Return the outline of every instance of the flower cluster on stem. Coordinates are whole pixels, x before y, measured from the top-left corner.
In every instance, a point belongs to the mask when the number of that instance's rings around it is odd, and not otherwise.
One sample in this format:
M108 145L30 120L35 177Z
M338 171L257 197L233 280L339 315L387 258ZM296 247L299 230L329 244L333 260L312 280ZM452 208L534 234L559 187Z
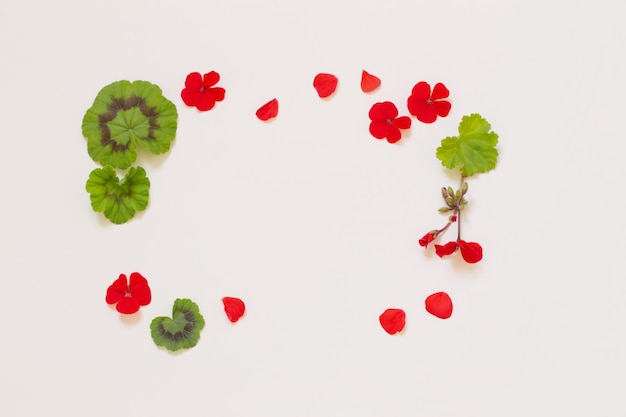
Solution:
M454 223L457 225L457 233L456 240L450 241L442 245L435 244L435 252L440 257L450 255L459 250L463 259L468 263L476 263L482 259L482 248L477 242L467 242L461 238L461 214L463 209L467 203L465 196L468 190L468 184L462 176L459 189L455 191L452 187L443 187L441 193L446 205L438 210L442 213L449 213L447 224L439 229L432 230L425 234L419 241L420 246L427 247L430 243L434 241Z

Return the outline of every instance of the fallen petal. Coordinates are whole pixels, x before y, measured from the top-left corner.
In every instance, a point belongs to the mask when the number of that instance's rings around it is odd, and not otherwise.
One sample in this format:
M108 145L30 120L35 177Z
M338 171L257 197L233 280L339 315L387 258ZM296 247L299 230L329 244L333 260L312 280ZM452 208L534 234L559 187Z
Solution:
M406 315L404 311L400 309L387 309L379 316L379 321L384 330L388 333L392 335L402 331L405 326L405 321Z
M259 108L256 112L256 116L262 121L266 121L277 116L278 112L278 99L274 98Z
M373 91L377 89L381 85L381 81L378 77L371 74L364 70L362 72L361 84L361 88L363 92L368 93Z
M233 297L223 297L222 300L224 305L224 309L227 316L229 320L233 323L237 322L241 318L245 312L245 304L241 299Z
M338 81L337 77L331 74L324 73L320 73L315 76L313 84L320 98L325 98L333 94L337 87Z
M452 313L453 309L452 301L448 294L444 292L438 292L433 294L432 294L426 298L425 303L426 310L431 314L437 317L442 319L446 319L450 317Z

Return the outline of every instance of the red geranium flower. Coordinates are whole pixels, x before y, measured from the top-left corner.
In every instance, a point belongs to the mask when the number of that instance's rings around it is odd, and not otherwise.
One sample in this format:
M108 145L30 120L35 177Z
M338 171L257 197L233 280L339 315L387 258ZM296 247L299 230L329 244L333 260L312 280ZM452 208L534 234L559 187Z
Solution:
M145 278L137 272L133 272L130 276L130 284L127 283L127 278L125 274L120 274L119 278L113 282L114 283L107 288L106 301L109 305L117 303L116 308L117 311L124 314L131 314L137 312L141 306L149 304L151 300L151 291Z
M225 94L225 89L220 87L212 87L220 81L220 76L216 71L212 71L203 75L197 72L190 73L187 77L185 83L185 87L181 92L181 96L185 104L189 106L195 106L198 110L207 111L213 108L216 102L224 100Z
M400 129L408 129L411 125L411 119L407 116L398 117L398 109L393 103L388 101L376 103L372 106L369 112L369 117L371 121L369 128L370 133L377 139L381 139L386 138L389 143L394 143L400 140L402 135L401 134Z
M449 97L449 90L441 83L437 83L431 93L431 86L426 82L422 81L413 86L412 93L407 101L408 111L419 120L425 123L431 123L435 121L437 116L446 117L451 109L451 102L441 99Z
M468 263L474 263L479 262L482 258L482 248L477 242L467 242L463 240L458 240L449 242L444 245L435 245L435 251L437 255L441 257L453 254L457 249L459 249L464 260Z
M241 299L233 297L223 297L222 300L224 305L224 309L227 316L229 320L233 323L237 322L241 318L245 312L245 303Z
M386 309L379 317L379 321L384 330L388 333L392 335L396 333L400 332L404 329L405 325L406 314L403 310L399 309Z

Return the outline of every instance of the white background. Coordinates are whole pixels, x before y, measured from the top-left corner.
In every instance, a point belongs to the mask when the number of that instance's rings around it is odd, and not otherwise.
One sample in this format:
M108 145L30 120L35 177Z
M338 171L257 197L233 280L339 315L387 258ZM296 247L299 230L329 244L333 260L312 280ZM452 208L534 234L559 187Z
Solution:
M0 416L275 416L624 416L626 279L624 271L624 107L626 64L624 17L620 1L389 1L69 1L0 1L0 301L3 317L0 351ZM143 79L158 84L179 110L178 135L167 155L139 155L152 183L149 209L118 227L92 211L84 186L90 171L98 166L87 154L81 119L102 87L120 79ZM434 153L442 137L454 135L462 115L480 112L500 136L498 167L492 172L470 178L463 238L483 244L484 261L468 266L456 257L441 259L416 244L425 231L443 226L439 187L458 184L458 174L443 169ZM399 144L392 145L369 136L367 111L375 101L393 100L403 113L413 84L444 82L451 92L452 112L429 126L416 121ZM193 298L207 322L197 347L175 355L154 346L148 327L153 317L169 314L176 297ZM133 317L122 317L104 301L106 289L121 273L141 272L150 281L154 300ZM227 98L206 114L185 106L179 96L188 72L219 71ZM424 298L436 291L447 291L456 304L450 320L439 320L424 311ZM389 307L405 308L408 323L402 335L390 336L378 325L379 313ZM340 86L331 100L319 100L311 84L318 71L337 74ZM243 298L249 309L235 326L226 320L220 298L227 295ZM255 119L254 110L275 96L280 100L280 115L270 124ZM382 87L370 96L358 89L362 68L382 78Z

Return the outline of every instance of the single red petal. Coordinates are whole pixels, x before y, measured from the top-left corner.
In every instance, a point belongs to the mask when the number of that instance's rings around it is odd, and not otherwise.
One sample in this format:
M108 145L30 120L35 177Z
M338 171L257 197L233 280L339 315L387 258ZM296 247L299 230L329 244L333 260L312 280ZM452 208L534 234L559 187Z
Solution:
M230 321L234 323L238 321L243 315L245 311L245 304L241 299L232 297L223 297L222 300L224 305L224 309L227 316Z
M430 85L426 82L423 81L419 82L413 87L411 95L417 100L426 102L425 101L431 98L431 90Z
M457 247L457 242L453 241L452 241L450 242L449 242L444 245L435 245L435 251L438 256L441 257L448 255L450 255L454 253Z
M133 272L130 277L130 289L131 297L137 301L141 305L148 305L151 301L151 291L147 281L142 275L136 272Z
M396 106L391 102L379 102L374 104L370 109L369 114L369 118L373 121L383 121L388 123L396 118L398 114L398 110Z
M202 76L200 73L196 72L192 72L186 77L185 86L187 88L193 90L200 90L202 87Z
M108 287L107 292L105 299L108 304L113 304L118 302L125 297L128 287L127 278L125 274L120 274L119 278L117 279Z
M329 96L334 93L337 87L338 81L337 77L331 74L323 73L318 73L314 79L313 84L320 98L325 98Z
M451 109L451 103L447 101L443 100L439 101L434 101L432 105L433 105L438 116L444 117L448 115Z
M390 124L385 121L373 121L370 123L369 130L370 132L375 138L380 139L386 138L389 131Z
M393 126L399 129L409 129L411 126L412 121L411 121L410 117L406 116L402 116L395 119L392 121Z
M262 121L266 121L277 116L278 112L278 99L274 98L259 108L256 112L256 116Z
M386 137L388 142L390 143L394 143L398 142L401 138L402 136L400 130L392 124L390 124L388 128L388 133Z
M202 92L197 96L197 101L195 105L199 111L207 111L213 108L216 102L215 98L213 96L209 91L206 90Z
M387 309L379 316L379 321L384 330L388 333L392 335L396 333L400 332L404 329L406 316L405 312L401 309Z
M463 240L458 240L457 243L460 249L461 254L464 260L468 263L474 263L478 262L482 259L483 253L482 247L478 243L474 242L466 242Z
M181 99L182 97L184 103L188 106L195 106L199 100L199 98L202 94L199 90L188 88L186 88L181 91Z
M452 301L448 294L444 292L440 292L429 295L426 299L425 304L426 310L431 314L437 317L442 319L446 319L450 317L452 313L453 309Z
M220 79L220 74L214 71L210 71L209 73L204 74L203 80L202 82L202 86L206 88L209 88L218 83Z
M430 98L433 100L437 100L449 97L449 91L445 86L445 85L441 83L437 83L434 87Z
M138 311L140 307L140 305L138 301L132 297L125 297L117 303L116 308L117 311L123 314L132 314Z
M373 91L378 88L381 84L381 80L376 76L371 74L364 70L362 72L361 84L361 88L363 92L368 93Z
M216 87L208 89L209 93L212 95L215 101L222 101L225 97L225 89L220 87Z

